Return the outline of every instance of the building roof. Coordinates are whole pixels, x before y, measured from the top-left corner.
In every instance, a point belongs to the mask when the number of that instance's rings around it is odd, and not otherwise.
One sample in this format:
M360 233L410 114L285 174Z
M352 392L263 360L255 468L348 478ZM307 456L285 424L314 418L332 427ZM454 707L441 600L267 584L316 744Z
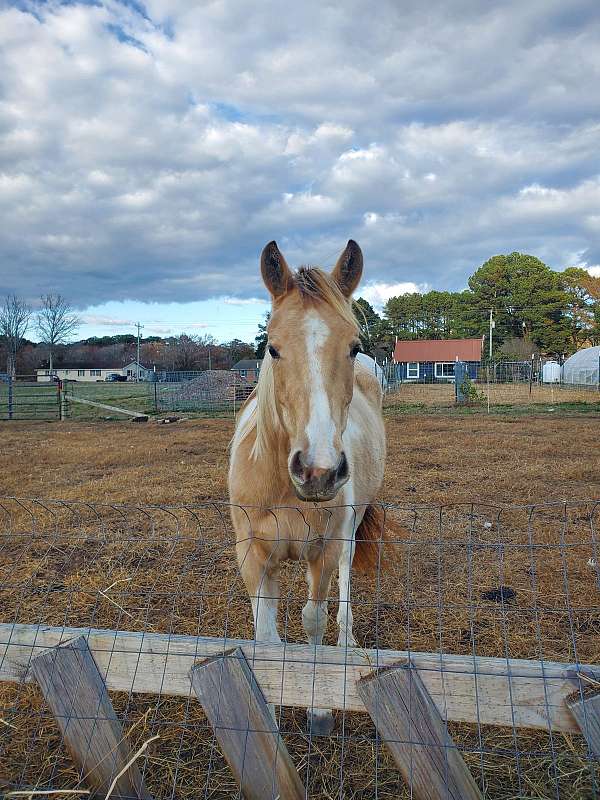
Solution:
M258 364L259 369L262 363L262 359L242 359L235 364L231 369L234 370L244 369L245 370L252 369L256 369Z
M394 357L395 362L426 362L455 361L457 358L462 361L481 361L483 339L478 337L473 339L426 340L398 341L395 346Z
M140 369L151 371L151 368L145 366L140 362L135 361L137 360L133 360L128 362L122 367L124 368L132 366L136 366L139 364Z

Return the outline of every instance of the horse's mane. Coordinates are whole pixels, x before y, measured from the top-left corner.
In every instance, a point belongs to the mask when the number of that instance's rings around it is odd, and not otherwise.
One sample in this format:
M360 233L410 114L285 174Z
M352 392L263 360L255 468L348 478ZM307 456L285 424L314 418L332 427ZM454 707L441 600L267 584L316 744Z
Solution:
M256 460L277 446L277 436L281 428L276 406L271 357L267 350L263 360L255 392L250 397L241 412L239 425L232 440L232 448L240 444L253 432L257 432L251 450L251 459ZM293 275L293 283L291 291L298 290L304 304L316 305L324 303L340 315L345 322L355 328L358 334L359 327L352 311L351 301L346 298L331 275L316 267L302 266ZM257 401L251 412L245 412L254 397Z

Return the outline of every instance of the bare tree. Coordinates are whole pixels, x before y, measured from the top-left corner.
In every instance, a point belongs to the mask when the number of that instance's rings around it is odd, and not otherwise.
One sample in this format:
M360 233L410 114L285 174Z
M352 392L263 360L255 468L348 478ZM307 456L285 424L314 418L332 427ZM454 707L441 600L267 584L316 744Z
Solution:
M188 371L197 369L201 353L198 336L183 334L172 339L172 355L175 368L179 370Z
M54 353L57 345L66 344L68 340L77 330L81 324L78 316L73 313L73 309L66 299L59 295L48 294L41 297L42 305L36 316L36 326L42 341L49 350L49 372L53 374Z
M14 377L16 373L16 357L23 344L23 340L29 325L32 309L26 302L13 295L6 297L4 303L0 309L0 335L5 339L7 350L7 373Z

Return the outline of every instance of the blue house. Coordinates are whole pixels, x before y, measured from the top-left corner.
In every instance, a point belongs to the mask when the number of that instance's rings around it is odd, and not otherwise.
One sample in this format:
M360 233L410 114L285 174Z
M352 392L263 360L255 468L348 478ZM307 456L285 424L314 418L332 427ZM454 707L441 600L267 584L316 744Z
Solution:
M482 360L483 338L474 339L424 340L398 341L395 346L393 358L397 365L398 379L403 381L428 382L450 382L454 380L454 364L458 360L466 363L469 376L473 380L477 379Z

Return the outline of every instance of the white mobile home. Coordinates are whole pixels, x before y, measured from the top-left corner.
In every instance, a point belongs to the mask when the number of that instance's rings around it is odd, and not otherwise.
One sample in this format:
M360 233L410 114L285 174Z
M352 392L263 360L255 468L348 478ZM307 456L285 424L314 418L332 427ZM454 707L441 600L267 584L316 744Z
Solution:
M108 375L113 374L123 375L123 368L119 367L103 368L94 368L84 367L76 365L68 367L63 366L54 368L53 371L54 375L61 380L69 380L81 382L94 382L105 381ZM50 370L46 368L37 369L37 382L51 382Z

